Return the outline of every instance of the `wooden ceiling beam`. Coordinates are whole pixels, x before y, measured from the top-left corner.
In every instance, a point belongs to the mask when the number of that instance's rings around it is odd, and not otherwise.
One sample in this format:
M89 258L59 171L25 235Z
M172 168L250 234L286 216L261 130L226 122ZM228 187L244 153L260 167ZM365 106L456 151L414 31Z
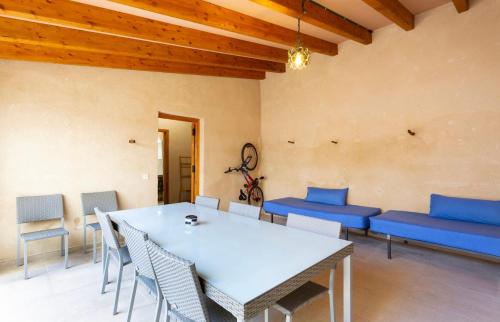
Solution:
M282 62L287 62L287 51L282 49L233 38L228 37L140 17L67 0L0 0L0 15L10 17L52 24L123 36L193 48L225 53L235 55Z
M367 4L390 20L398 25L402 28L407 31L414 29L414 15L402 4L397 0L362 0Z
M39 45L22 44L0 41L0 59L21 60L77 65L148 71L199 75L208 76L228 77L254 79L265 79L265 72L217 67L182 63L161 61L157 60L98 53L47 47Z
M312 1L306 0L304 7L306 13L303 15L302 20L308 23L350 39L354 40L363 44L370 44L372 41L372 35L371 31L364 27ZM302 15L302 8L300 0L250 0L256 3L260 4L273 10L283 13L292 17L297 18Z
M112 0L112 1L149 11L217 28L244 35L289 46L294 46L296 42L297 32L266 21L201 0L164 0L160 1L154 0ZM315 52L328 55L335 55L339 52L337 44L307 35L302 35L302 40L305 46Z
M268 71L273 72L286 72L285 64L281 63L261 60L187 48L120 37L49 25L9 18L0 17L0 39L5 42L10 42L20 44L42 45L46 47L59 48L109 54L115 54L133 57L185 63L241 69Z
M453 2L458 13L461 13L466 11L469 10L469 0L453 0Z

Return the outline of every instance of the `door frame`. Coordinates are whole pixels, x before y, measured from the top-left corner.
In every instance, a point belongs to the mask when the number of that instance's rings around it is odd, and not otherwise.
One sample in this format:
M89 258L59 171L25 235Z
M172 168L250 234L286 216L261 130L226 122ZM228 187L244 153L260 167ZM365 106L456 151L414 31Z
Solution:
M191 202L194 202L195 198L199 193L200 171L200 120L196 118L189 117L176 115L160 112L158 112L158 118L187 122L191 123L192 127L191 157L191 164L192 168L191 175Z
M163 203L168 205L169 201L169 147L169 130L167 129L163 129L159 128L157 132L163 133L163 152L162 150L163 156Z

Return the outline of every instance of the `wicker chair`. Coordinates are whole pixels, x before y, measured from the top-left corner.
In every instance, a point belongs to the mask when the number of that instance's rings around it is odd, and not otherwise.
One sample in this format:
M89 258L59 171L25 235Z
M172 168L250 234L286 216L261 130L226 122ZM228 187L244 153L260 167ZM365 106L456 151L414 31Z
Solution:
M163 297L155 280L153 269L148 254L145 241L147 237L147 234L134 228L125 221L122 221L119 227L120 231L123 235L130 253L131 258L135 268L135 273L134 284L131 297L127 320L127 322L130 322L135 299L138 282L140 282L147 288L150 293L155 295L157 299L156 313L154 321L158 322L160 317Z
M146 244L158 285L169 306L167 315L175 321L218 322L235 322L236 318L231 314L220 306L206 297L202 292L194 263L176 256L164 250L150 240L146 240Z
M323 286L310 281L300 287L277 302L273 307L286 315L286 322L291 322L294 313L298 310L324 293L328 292L330 296L330 321L334 322L335 318L333 294L334 288L334 279L336 266L330 270L329 283L329 289ZM287 227L295 228L312 232L339 239L341 231L341 224L337 222L310 217L289 213L287 220ZM268 321L268 310L265 310L265 321Z
M205 196L196 196L195 203L195 205L197 205L214 209L218 210L220 201L218 198L209 197Z
M261 208L259 207L254 206L246 204L244 204L236 202L230 202L228 211L229 213L243 216L259 220L260 216Z
M103 247L107 247L104 263L105 263L101 294L104 294L106 285L108 284L108 272L110 259L113 258L118 264L119 268L113 313L115 316L117 313L117 309L121 284L123 272L123 267L131 263L130 255L127 246L121 247L119 243L116 235L113 230L110 218L108 214L104 213L97 208L94 209L94 210L101 228L103 237Z
M83 214L83 250L85 254L87 251L87 228L92 231L93 239L93 263L96 263L96 233L101 230L100 224L97 222L91 223L87 223L87 216L91 215L95 215L94 208L98 208L102 211L107 212L114 211L118 210L117 199L116 191L107 191L103 192L81 193L81 199ZM104 266L104 259L102 259L103 264Z
M50 238L61 237L61 255L65 256L64 262L65 268L68 268L68 239L69 233L64 227L64 216L63 197L60 193L53 195L16 197L17 213L17 265L20 266L20 249L21 239L24 243L24 278L28 280L28 242ZM22 224L43 221L54 220L59 219L61 224L60 228L42 230L30 232L22 233L21 228Z

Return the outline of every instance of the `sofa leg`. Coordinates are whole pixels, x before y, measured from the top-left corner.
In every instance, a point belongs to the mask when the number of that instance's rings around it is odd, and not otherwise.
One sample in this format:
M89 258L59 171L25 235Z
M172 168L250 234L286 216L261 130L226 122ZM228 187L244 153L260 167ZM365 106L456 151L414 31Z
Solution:
M345 240L349 240L349 231L347 227L345 229Z
M387 258L390 259L392 258L391 249L391 235L388 235L386 236L387 240Z
M369 236L368 235L368 229L365 229L364 232L365 237Z

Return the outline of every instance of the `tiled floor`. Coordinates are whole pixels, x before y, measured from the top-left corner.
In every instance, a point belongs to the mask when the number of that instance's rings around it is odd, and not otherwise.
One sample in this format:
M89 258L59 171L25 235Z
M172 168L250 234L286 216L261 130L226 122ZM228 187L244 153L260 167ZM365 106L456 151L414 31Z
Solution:
M352 234L351 239L355 242L355 253L353 257L353 317L355 322L491 322L500 322L500 264L407 245L393 244L393 261L385 258L385 242ZM62 258L55 255L48 255L30 262L30 280L23 280L22 269L6 264L0 266L0 321L7 322L23 321L30 322L84 321L125 321L131 290L132 271L130 265L125 271L118 315L112 316L115 282L115 268L111 267L111 283L106 294L100 295L101 264L91 264L91 254L84 255L79 252L70 253L70 268L64 271ZM315 322L328 321L328 299L324 296L309 305L295 315L294 321L308 321ZM154 299L140 287L136 301L133 322L151 322L154 309ZM341 273L339 268L336 283L337 320L341 322ZM283 317L276 311L272 311L272 321L284 321ZM327 283L327 274L318 277L318 282ZM261 315L253 321L264 321Z

